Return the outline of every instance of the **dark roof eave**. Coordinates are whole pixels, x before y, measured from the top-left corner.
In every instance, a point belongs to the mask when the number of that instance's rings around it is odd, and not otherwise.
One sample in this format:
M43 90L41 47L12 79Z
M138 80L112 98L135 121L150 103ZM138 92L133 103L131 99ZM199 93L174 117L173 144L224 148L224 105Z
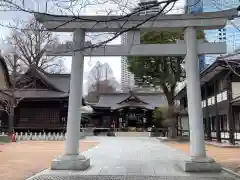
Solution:
M23 74L19 77L18 81L21 81L24 77L26 74L31 72L36 73L37 76L52 89L59 92L65 92L55 86L54 84L50 82L48 78L45 74L46 74L46 72L42 70L37 67L33 66L32 67L30 66L28 70Z
M207 75L207 74L211 72L222 64L226 64L225 61L225 60L218 58L217 60L204 70L200 73L200 77L201 79ZM178 100L182 98L182 97L186 95L186 86L185 86L176 94L175 99ZM221 69L224 70L224 69L225 68ZM202 80L201 82L203 82ZM239 62L240 64L240 61Z
M3 72L5 76L4 78L5 78L7 82L9 87L11 88L12 87L12 83L8 69L5 59L1 56L0 57L0 61L3 67L3 71L5 72Z
M24 99L50 99L63 98L68 98L68 96L59 96L55 97L57 96L53 97L55 96L43 97L22 97L19 96L15 98Z
M120 105L126 102L130 97L134 97L137 101L144 104L149 104L145 102L140 99L137 95L137 94L132 91L129 91L129 96L116 104L119 104Z
M95 105L91 105L92 108L99 109L111 109L111 107L107 107Z

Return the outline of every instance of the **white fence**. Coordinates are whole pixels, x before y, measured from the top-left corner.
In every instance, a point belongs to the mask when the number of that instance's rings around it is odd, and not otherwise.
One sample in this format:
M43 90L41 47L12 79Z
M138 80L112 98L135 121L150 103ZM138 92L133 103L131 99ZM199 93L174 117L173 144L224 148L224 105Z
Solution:
M229 138L229 133L227 132L221 132L220 135L221 133L221 138L224 139L224 138L227 139ZM240 139L240 133L238 132L236 132L234 133L235 139L239 141ZM215 138L216 138L216 132L211 132L211 136Z
M22 133L18 133L14 134L16 135L16 140L19 141L61 141L65 140L66 134L67 133L53 133L55 132L51 133L50 132L48 133L40 133L42 132L38 133L36 132L24 133L20 132ZM82 139L84 137L84 133L82 131L79 138L80 139ZM8 134L2 133L2 135L6 135Z

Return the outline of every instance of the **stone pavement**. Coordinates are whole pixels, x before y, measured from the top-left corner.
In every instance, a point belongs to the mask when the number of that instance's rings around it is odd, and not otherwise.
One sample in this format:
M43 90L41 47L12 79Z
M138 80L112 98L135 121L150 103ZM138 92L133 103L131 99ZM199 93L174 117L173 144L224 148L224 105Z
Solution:
M190 159L190 157L182 152L174 149L160 142L154 138L142 137L89 137L88 140L99 141L100 143L95 147L94 147L83 154L91 158L91 167L85 171L59 171L45 170L30 178L27 180L78 180L83 179L96 180L94 179L103 180L101 179L108 180L113 179L120 180L131 179L137 180L148 179L155 180L196 180L194 179L203 180L229 180L233 178L217 173L206 173L196 174L183 172L177 165L177 161Z

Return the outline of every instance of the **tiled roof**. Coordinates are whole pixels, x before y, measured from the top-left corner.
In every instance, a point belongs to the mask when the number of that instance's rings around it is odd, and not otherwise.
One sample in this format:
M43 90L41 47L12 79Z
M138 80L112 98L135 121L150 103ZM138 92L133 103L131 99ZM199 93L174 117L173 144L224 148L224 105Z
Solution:
M53 91L48 90L32 89L24 89L22 90L16 91L15 93L17 98L22 98L26 99L31 98L62 98L66 97L66 98L68 97L68 93Z
M143 107L149 109L155 109L155 107L164 106L168 105L167 104L167 102L163 93L134 93L141 101L145 102L144 104L142 103L133 102L129 103L125 102L126 103L118 104L122 101L126 99L130 96L130 93L111 93L107 94L103 94L101 95L98 103L93 106L98 107L112 107L110 108L115 109L122 108L128 106Z
M207 82L211 80L214 76L222 71L227 68L228 64L229 64L240 67L240 59L228 59L228 57L223 57L225 56L217 58L215 62L214 62L204 70L200 73L201 82L201 86L202 85ZM176 101L177 100L185 96L186 96L186 86L184 86L177 94L175 97Z
M69 95L70 83L70 74L51 74L43 72L39 70L36 70L37 75L49 85L53 89L23 89L16 91L16 96L19 98L29 99L34 98L39 98L37 99L44 98L64 98L68 99ZM84 98L82 98L82 105L86 106Z
M4 58L1 56L0 57L0 63L2 67L4 72L3 72L5 76L6 81L8 85L8 87L11 87L12 85L10 78L9 72L7 66L7 65Z
M68 92L70 88L70 74L46 74L47 77L50 82L59 89L65 92Z

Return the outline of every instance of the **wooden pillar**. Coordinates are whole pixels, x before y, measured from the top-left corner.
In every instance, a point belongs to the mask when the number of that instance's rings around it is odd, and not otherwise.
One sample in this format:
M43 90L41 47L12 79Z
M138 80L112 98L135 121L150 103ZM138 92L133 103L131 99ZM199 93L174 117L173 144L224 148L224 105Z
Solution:
M218 143L221 143L221 137L220 124L220 120L218 110L217 94L218 93L217 88L217 82L215 82L214 85L214 94L215 102L214 107L215 107L216 123L216 139Z
M227 93L228 109L228 113L227 113L229 128L229 142L234 145L235 144L235 140L234 136L235 132L235 126L233 114L232 105L231 103L232 99L232 85L231 83L232 75L230 75L228 76L227 85Z
M208 101L208 88L207 83L205 83L204 88L205 89L204 93L204 97L206 104L205 110L206 128L207 136L207 140L212 140L211 131L211 121L209 117Z

